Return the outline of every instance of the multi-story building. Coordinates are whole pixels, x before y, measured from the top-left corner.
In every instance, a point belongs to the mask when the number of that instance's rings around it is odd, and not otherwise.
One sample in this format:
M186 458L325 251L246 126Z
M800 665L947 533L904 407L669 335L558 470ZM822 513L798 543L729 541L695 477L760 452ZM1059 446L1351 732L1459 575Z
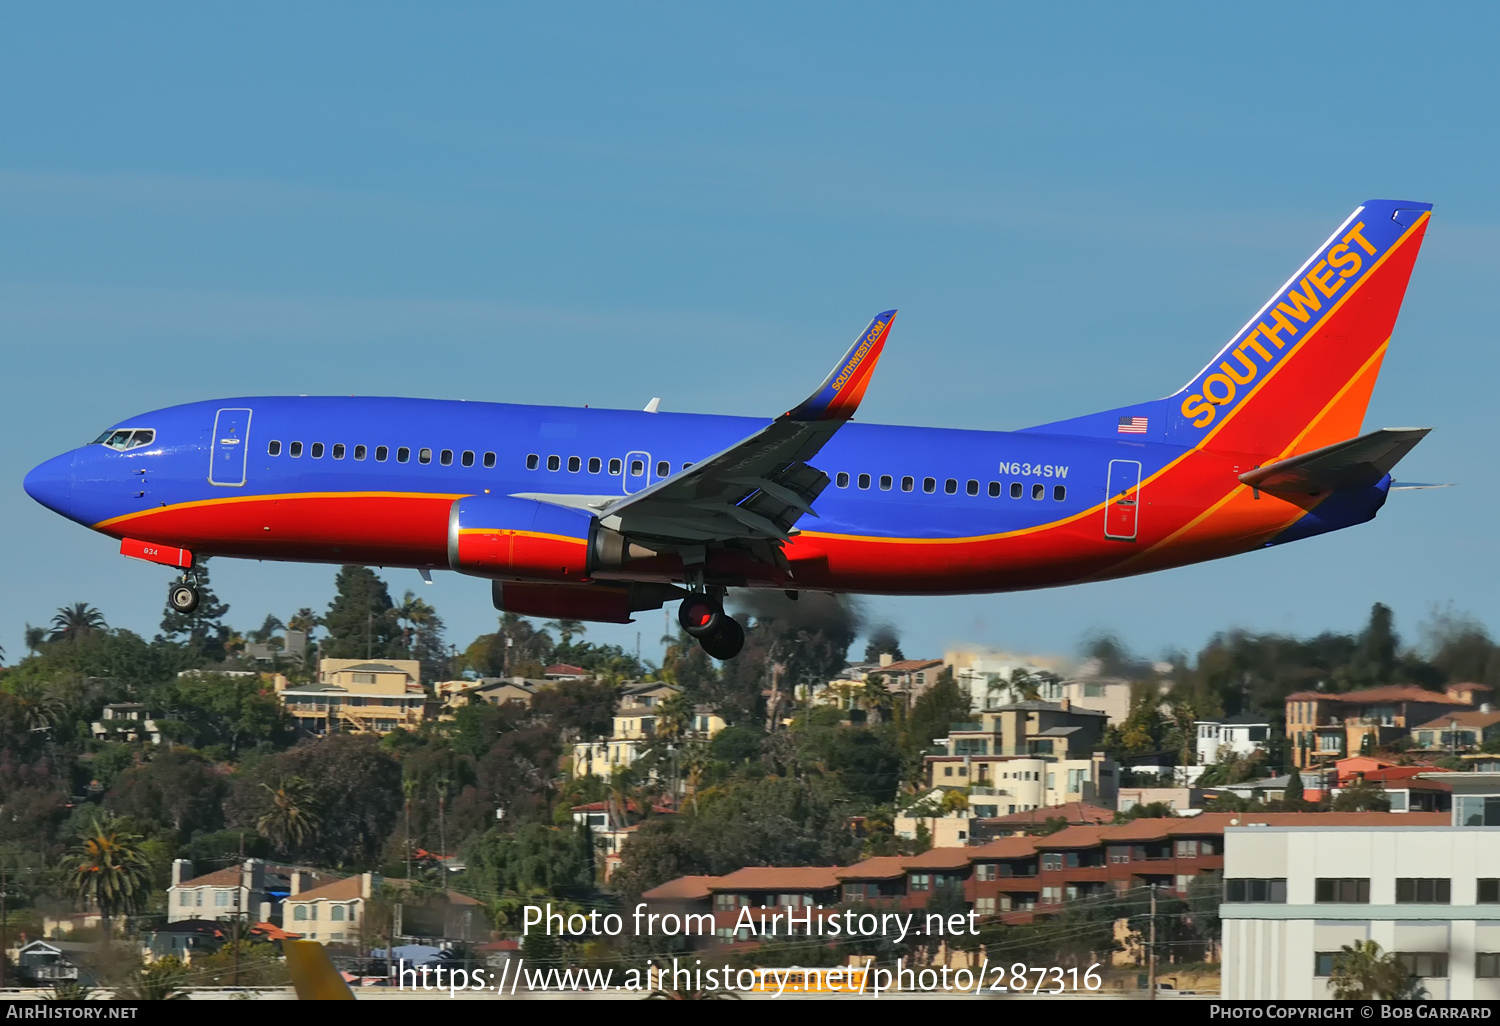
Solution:
M172 882L168 889L167 922L197 919L209 920L247 918L252 922L280 923L283 899L300 889L317 886L332 879L329 875L310 870L271 864L253 858L203 875L193 876L193 862L179 858L173 862Z
M578 741L573 746L573 776L593 775L607 780L616 769L632 766L658 734L658 721L661 705L682 691L677 686L659 681L627 687L621 693L613 719L612 733L608 738ZM706 740L716 736L725 726L725 722L712 707L697 704L691 712L686 729L688 738Z
M1247 757L1257 751L1265 751L1270 732L1270 719L1250 714L1239 714L1218 719L1195 721L1197 762L1201 765L1212 765Z
M1285 723L1296 766L1300 768L1317 767L1355 754L1367 754L1424 724L1456 712L1479 710L1480 698L1491 690L1483 685L1468 683L1449 685L1445 692L1436 692L1412 685L1391 685L1339 694L1311 691L1293 693L1285 699Z
M382 882L380 874L365 873L360 875L332 881L309 889L302 888L302 878L294 875L292 892L286 897L283 907L283 927L288 930L324 944L357 942L360 937L360 928L366 917L370 900L379 892Z
M1364 824L1331 822L1312 830L1243 823L1225 832L1225 902L1219 910L1223 925L1223 996L1240 999L1313 999L1330 997L1329 980L1339 949L1355 942L1374 941L1397 958L1433 999L1500 999L1500 829L1500 773L1441 773L1429 777L1452 787L1455 795L1453 815L1417 814L1389 817L1401 826L1374 830Z
M1224 869L1225 832L1254 823L1257 831L1281 829L1295 836L1331 827L1390 833L1398 825L1430 826L1445 822L1447 817L1377 813L1208 813L1188 818L1138 819L1122 825L1076 825L1045 836L1020 835L998 838L980 846L939 847L914 857L875 857L847 867L751 867L723 877L683 877L642 895L653 911L714 912L720 942L740 940L727 931L742 907L780 911L789 903L795 908L825 906L817 915L830 915L853 903L869 903L908 912L923 909L939 888L957 887L979 916L1019 924L1063 910L1069 902L1152 887L1181 896L1198 876L1211 875L1215 888Z
M91 733L95 740L117 740L132 741L147 740L153 744L159 744L163 741L155 720L151 718L145 705L134 703L112 703L104 706L100 721L94 721L91 725Z
M1426 751L1456 753L1473 751L1488 741L1500 736L1500 711L1493 711L1486 702L1477 710L1460 710L1446 713L1433 720L1413 728L1410 734L1415 746Z
M316 734L339 733L389 733L397 728L416 729L427 717L428 698L420 683L420 663L415 660L381 660L325 659L320 661L318 681L312 684L292 686L279 677L276 682L277 695L300 729Z

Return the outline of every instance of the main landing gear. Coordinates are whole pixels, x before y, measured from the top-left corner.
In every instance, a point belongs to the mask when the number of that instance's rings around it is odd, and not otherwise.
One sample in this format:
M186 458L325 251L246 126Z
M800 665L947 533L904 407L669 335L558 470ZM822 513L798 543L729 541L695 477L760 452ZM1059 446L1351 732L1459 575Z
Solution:
M730 659L739 654L744 645L745 634L740 624L725 613L719 596L705 592L695 592L681 602L679 609L679 621L683 629L698 641L706 654L721 661Z
M196 610L199 605L201 597L199 589L194 581L185 577L173 583L169 590L168 603L171 609L180 614L190 614Z

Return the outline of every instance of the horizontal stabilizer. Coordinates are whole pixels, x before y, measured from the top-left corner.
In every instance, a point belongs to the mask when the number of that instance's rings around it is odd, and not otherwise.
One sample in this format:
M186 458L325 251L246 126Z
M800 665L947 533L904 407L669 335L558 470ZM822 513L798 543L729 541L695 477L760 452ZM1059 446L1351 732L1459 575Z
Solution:
M1320 494L1341 489L1367 487L1380 481L1432 429L1428 428L1387 428L1251 470L1238 476L1242 483L1263 491Z
M1393 482L1390 487L1390 491L1409 490L1421 490L1454 487L1455 483L1428 483L1406 482Z

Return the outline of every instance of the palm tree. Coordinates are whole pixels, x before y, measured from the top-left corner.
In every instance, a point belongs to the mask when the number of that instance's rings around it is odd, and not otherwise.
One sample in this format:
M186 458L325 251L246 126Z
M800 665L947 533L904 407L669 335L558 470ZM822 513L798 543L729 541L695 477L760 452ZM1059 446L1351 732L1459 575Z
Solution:
M62 860L63 882L66 893L79 901L93 904L100 912L103 922L103 936L106 946L110 935L110 920L115 915L132 913L143 908L150 894L151 872L141 837L125 830L119 819L107 813L97 815L80 837L79 842Z
M1383 952L1379 944L1371 939L1343 946L1334 957L1329 983L1335 1000L1415 1000L1426 996L1425 990L1400 962L1394 952Z
M403 647L410 652L416 634L431 623L436 613L435 609L411 591L406 591L400 604L393 609L393 615L402 628Z
M260 628L251 631L249 636L252 641L259 644L264 644L269 642L276 631L286 629L286 625L273 614L268 614Z
M52 627L48 641L75 640L99 630L108 629L102 613L96 608L84 602L80 602L66 607L60 607L52 619Z
M187 998L187 994L177 988L184 984L188 975L188 967L174 956L168 955L155 960L149 965L142 968L120 988L116 996L120 999L138 1001L182 1000Z
M688 733L693 723L694 705L691 699L684 693L679 691L661 703L655 718L655 732L658 737L667 742L677 742Z
M55 687L50 687L37 680L28 680L15 685L14 694L20 703L27 730L40 730L54 726L66 717L66 701Z
M265 783L260 785L270 796L270 806L257 820L257 831L279 850L290 853L294 849L303 846L316 836L322 824L312 787L307 781L299 777L286 777L275 787Z
M572 637L576 635L581 637L586 634L587 630L586 626L581 620L561 618L544 623L544 629L556 630L561 638L562 647L570 647Z
M28 623L25 626L24 638L27 649L34 654L38 652L43 644L47 641L47 629L40 627L34 627Z

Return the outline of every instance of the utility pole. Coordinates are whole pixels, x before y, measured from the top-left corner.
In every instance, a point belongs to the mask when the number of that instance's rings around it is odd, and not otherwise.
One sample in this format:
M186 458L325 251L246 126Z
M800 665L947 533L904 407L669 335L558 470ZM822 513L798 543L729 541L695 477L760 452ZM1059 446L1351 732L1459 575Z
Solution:
M1149 998L1154 1001L1157 997L1157 962L1156 939L1156 919L1157 911L1156 886L1153 882L1150 886L1149 948L1148 959L1148 976Z
M4 988L6 984L6 952L8 948L7 937L7 877L4 856L0 854L0 988Z

